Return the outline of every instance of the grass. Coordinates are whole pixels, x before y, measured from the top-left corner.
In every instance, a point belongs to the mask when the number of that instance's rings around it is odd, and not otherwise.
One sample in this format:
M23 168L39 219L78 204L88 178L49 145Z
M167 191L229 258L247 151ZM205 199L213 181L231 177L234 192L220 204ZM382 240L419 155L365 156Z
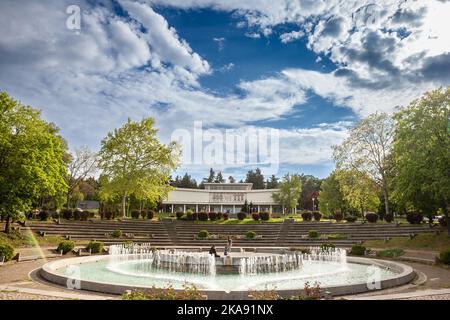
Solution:
M378 257L387 258L395 258L400 256L404 254L404 250L399 248L394 248L392 249L386 249L378 252L377 255Z
M7 243L15 247L26 247L45 246L49 246L58 245L63 239L62 237L54 236L47 236L43 237L34 233L30 230L26 230L22 232L17 231L13 231L9 234L3 233L5 232L0 232L0 243Z
M450 238L446 232L442 232L439 234L419 234L411 240L409 237L398 237L390 239L389 241L385 243L384 240L372 240L364 242L364 245L370 248L380 248L391 249L395 248L410 249L425 250L436 251L440 251L450 248Z

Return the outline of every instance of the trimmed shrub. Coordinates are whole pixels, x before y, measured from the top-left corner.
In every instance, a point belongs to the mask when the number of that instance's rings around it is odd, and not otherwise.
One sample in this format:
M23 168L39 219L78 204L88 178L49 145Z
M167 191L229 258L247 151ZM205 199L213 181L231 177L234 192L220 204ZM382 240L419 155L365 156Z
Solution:
M337 222L339 222L343 220L344 218L343 214L341 213L335 213L333 217Z
M72 251L75 247L75 242L70 240L67 240L60 242L57 248L58 253L62 251L63 254L67 254L67 253Z
M357 217L355 216L347 216L345 220L350 223L353 223L357 221Z
M10 244L4 243L0 243L0 257L4 257L4 262L8 261L12 259L14 255L14 249Z
M241 213L240 211L237 215L237 218L240 220L244 220L247 216L247 214L246 213L241 211Z
M39 218L41 221L45 221L48 220L49 216L50 216L48 211L47 210L43 210L39 212Z
M440 262L447 265L450 265L450 249L448 249L446 250L441 252L439 258Z
M223 213L221 212L217 212L217 220L221 220L223 215Z
M105 218L108 220L112 220L110 219L114 218L114 213L111 211L106 211L105 214Z
M131 217L134 219L139 219L139 218L141 214L142 213L138 210L132 210L131 213Z
M184 213L180 211L176 212L176 217L177 219L181 219L184 215Z
M90 219L95 218L95 214L96 215L94 211L86 211L88 212L88 216Z
M73 218L73 211L69 209L66 209L62 210L62 215L64 219L69 220Z
M227 213L223 213L222 218L223 216L223 220L228 220L229 218L229 214Z
M308 237L311 238L318 238L319 236L319 235L318 231L314 230L309 230L308 233Z
M122 235L122 231L119 229L115 229L117 230L114 230L111 234L112 237L116 238L120 238Z
M254 239L256 237L257 233L254 231L248 231L246 234L246 239Z
M270 220L271 216L270 212L264 211L266 212L261 212L260 215L261 220L266 221Z
M155 211L151 210L147 210L146 213L146 218L150 220L154 218L155 215Z
M307 211L303 212L301 215L303 220L306 221L311 221L313 216L311 212Z
M86 246L86 250L89 251L90 249L91 253L102 253L103 251L104 246L103 242L97 241L90 241L88 245Z
M52 219L58 219L60 218L60 214L57 212L55 211L50 214L50 215Z
M445 227L447 227L447 221L445 216L441 217L440 217L438 221L439 221L440 226Z
M83 211L78 210L74 210L73 212L73 216L74 220L80 220L81 216L81 212Z
M322 243L320 246L321 251L328 251L334 249L335 249L335 245L331 243Z
M394 218L393 214L388 214L384 216L384 220L389 223L393 222Z
M322 217L322 215L319 211L315 211L314 210L313 215L315 221L320 221Z
M205 239L209 236L209 232L206 230L200 230L197 235L198 238L201 239Z
M206 212L199 212L198 215L198 220L203 221L207 221L209 217L208 213Z
M417 212L411 212L406 215L406 217L407 221L411 224L420 224L423 220L423 215Z
M260 214L258 213L252 213L252 219L256 221L259 221L260 219Z
M193 217L193 213L191 212L187 212L186 215L186 220L191 221L194 219L191 217Z
M362 256L365 255L366 249L366 247L361 245L353 245L351 248L351 254L354 255Z
M79 219L82 221L87 221L89 217L90 214L89 211L83 211L79 213Z
M379 217L378 214L371 212L369 212L365 214L365 218L366 218L368 222L372 223L376 223L377 222Z
M217 219L217 213L215 212L209 212L208 215L209 215L209 219L212 221L218 220Z

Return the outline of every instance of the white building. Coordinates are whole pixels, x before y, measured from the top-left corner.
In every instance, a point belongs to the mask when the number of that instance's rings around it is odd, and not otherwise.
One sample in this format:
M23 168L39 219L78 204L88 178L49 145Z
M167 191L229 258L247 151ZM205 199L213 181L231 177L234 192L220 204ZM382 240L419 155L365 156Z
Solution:
M205 189L196 189L178 188L169 192L168 197L163 202L167 211L174 213L180 211L185 212L189 209L195 212L206 211L236 213L240 211L246 200L248 204L252 203L254 209L260 212L264 211L275 212L282 212L282 208L273 201L272 194L279 189L272 189L252 190L252 183L205 183Z

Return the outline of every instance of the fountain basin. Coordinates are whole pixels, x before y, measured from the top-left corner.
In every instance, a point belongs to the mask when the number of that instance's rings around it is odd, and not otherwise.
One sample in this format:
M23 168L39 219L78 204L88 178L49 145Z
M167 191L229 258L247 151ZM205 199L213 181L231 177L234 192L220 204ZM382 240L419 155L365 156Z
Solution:
M400 263L375 259L352 257L347 257L348 270L344 270L339 264L313 261L305 263L301 271L295 270L286 272L263 274L259 275L221 274L217 271L215 276L201 275L192 275L181 273L168 273L163 271L141 272L137 273L132 264L126 263L115 270L108 269L111 260L111 256L90 256L58 260L45 264L40 271L40 275L47 280L66 287L106 293L121 294L128 290L143 290L153 287L166 287L170 285L176 290L181 290L184 283L194 284L210 299L247 299L250 291L276 290L280 296L288 298L293 295L298 295L303 288L306 281L312 284L316 281L320 282L322 292L328 292L333 295L343 295L360 293L372 290L384 289L405 284L409 282L414 278L415 274L412 268ZM237 270L239 260L252 253L240 256L236 253L232 253L235 263L221 266L226 261L218 259L217 270L222 267L231 267ZM374 279L378 279L377 283L372 283Z

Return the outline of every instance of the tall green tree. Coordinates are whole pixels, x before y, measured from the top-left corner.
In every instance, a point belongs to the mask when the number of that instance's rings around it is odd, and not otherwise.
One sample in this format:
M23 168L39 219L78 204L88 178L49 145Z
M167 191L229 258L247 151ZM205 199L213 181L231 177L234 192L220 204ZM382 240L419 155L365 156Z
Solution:
M154 119L146 118L138 122L129 120L122 127L111 132L102 140L99 155L99 166L108 178L108 183L103 186L103 194L109 197L119 194L121 198L121 216L126 217L126 208L127 196L133 194L139 199L145 199L155 203L162 197L166 196L171 187L168 183L171 171L177 167L180 155L180 150L175 142L171 142L167 145L160 143L157 138L157 131L154 127Z
M272 194L272 196L275 202L290 209L293 214L301 197L302 187L301 177L297 174L292 175L288 173L284 176L282 181L279 185L279 191Z
M5 232L10 232L10 222L21 218L23 212L30 209L33 202L40 198L64 194L67 190L67 185L65 181L66 171L66 165L64 161L65 149L64 141L53 124L48 123L41 119L39 111L29 106L25 106L13 99L5 92L0 92L0 214L6 218Z
M222 173L219 171L214 181L216 183L223 183L225 182L225 178L224 180Z
M263 189L265 188L265 184L264 177L259 168L255 168L257 169L255 171L251 170L248 171L246 176L245 183L252 183L253 185L253 189Z
M338 212L343 212L346 207L346 202L343 194L340 187L336 172L332 172L327 178L322 181L320 188L319 198L320 204L319 208L320 212L327 215L334 214Z
M400 110L395 116L395 135L393 151L396 171L394 196L403 206L422 210L425 214L434 207L441 208L447 220L448 231L450 236L450 223L449 219L450 201L450 87L426 93L423 97L414 101L408 106Z
M267 179L266 184L266 188L269 189L274 189L278 188L279 183L279 179L274 175L271 175L270 179Z
M302 194L299 203L300 208L307 210L313 210L317 209L318 205L317 198L320 190L321 180L317 178L312 175L306 175L302 174L300 177L302 181ZM313 202L313 198L315 199Z
M356 125L350 132L349 136L341 145L333 147L333 155L338 169L347 170L357 170L368 176L377 183L378 187L382 190L385 201L385 212L389 215L389 189L388 172L392 163L389 161L392 148L392 142L394 135L394 123L392 118L386 113L375 113L360 121Z
M236 181L234 177L232 176L230 176L228 177L229 183L236 183Z

